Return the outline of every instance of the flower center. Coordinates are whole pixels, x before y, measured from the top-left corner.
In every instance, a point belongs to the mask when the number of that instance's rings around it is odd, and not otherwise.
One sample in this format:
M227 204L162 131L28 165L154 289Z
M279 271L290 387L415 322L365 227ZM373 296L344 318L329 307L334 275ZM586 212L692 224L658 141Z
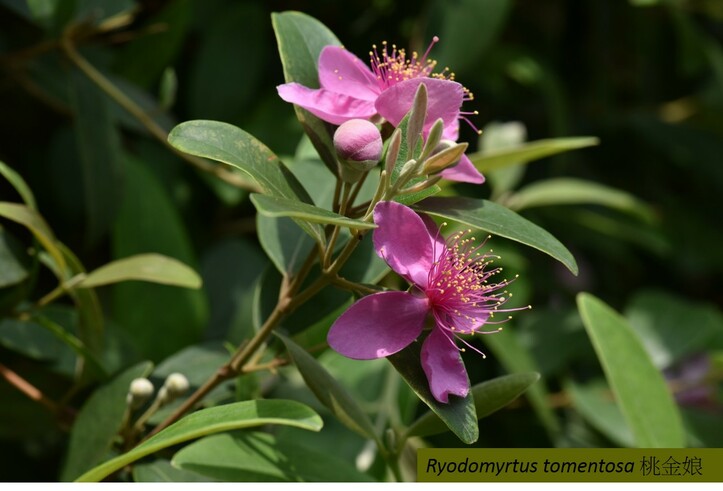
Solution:
M487 241L477 245L475 237L470 237L471 229L453 235L448 239L442 251L435 251L436 260L429 272L428 285L425 293L430 301L433 314L439 326L452 335L476 333L483 324L500 323L490 321L498 311L521 310L500 308L512 295L503 289L511 282L506 279L498 282L490 281L502 271L501 267L489 268L497 256L479 251Z
M441 72L434 72L438 61L427 58L433 46L440 41L438 37L434 36L425 53L420 57L417 51L413 51L411 57L407 57L406 49L398 48L395 44L391 44L391 51L386 41L382 42L381 52L376 45L372 45L373 50L369 52L371 69L378 81L380 88L384 90L400 82L414 78L425 77L454 81L455 73L450 71L449 67L445 67ZM470 125L480 135L481 131L465 116L478 115L477 111L460 112L460 118ZM463 86L463 101L474 101L474 94Z

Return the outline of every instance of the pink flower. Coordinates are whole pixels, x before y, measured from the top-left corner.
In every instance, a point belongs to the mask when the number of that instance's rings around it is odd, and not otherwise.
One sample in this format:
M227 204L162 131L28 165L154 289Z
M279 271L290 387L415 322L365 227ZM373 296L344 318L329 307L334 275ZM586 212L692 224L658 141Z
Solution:
M413 284L408 292L392 291L372 294L358 301L339 317L328 333L328 344L338 352L353 359L372 359L389 356L403 349L419 337L429 318L433 328L422 344L421 359L433 396L440 402L447 403L451 394L465 398L469 390L469 381L455 339L461 339L458 334L473 334L483 327L506 300L504 291L498 291L507 286L508 282L486 283L500 268L486 270L491 256L477 253L473 238L465 238L463 234L455 234L445 242L431 219L419 216L409 208L395 202L380 202L374 210L375 228L373 235L375 249L393 270Z
M390 54L385 43L380 56L376 51L376 46L371 54L371 69L358 58L339 46L327 46L321 51L318 64L320 89L312 89L296 83L288 83L276 87L282 100L301 106L326 122L339 125L351 119L373 119L380 116L396 127L410 110L418 87L424 83L428 92L428 106L424 129L425 136L439 117L444 123L443 138L456 141L459 133L459 119L464 117L460 109L464 100L472 100L472 94L460 84L452 80L454 74L432 73L437 62L427 59L428 50L421 59L414 52L411 59L407 59L405 50L394 47ZM441 176L451 180L475 183L484 183L484 178L467 157L463 156L458 164L443 171ZM430 48L439 39L435 37Z

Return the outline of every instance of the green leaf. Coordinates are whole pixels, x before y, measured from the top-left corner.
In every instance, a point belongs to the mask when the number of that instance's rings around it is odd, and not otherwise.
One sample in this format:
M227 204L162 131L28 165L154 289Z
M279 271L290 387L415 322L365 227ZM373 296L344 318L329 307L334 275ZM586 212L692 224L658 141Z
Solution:
M324 224L330 224L359 229L372 229L377 227L372 223L364 222L360 220L352 219L313 205L307 204L299 201L257 194L251 194L250 199L259 212L265 216L274 217L290 217L310 222Z
M634 442L633 436L621 410L615 402L609 386L604 380L595 380L587 382L583 385L568 379L564 385L565 391L571 399L574 408L595 428L616 444L625 447L634 447Z
M547 139L530 142L515 147L478 152L467 155L482 173L512 165L520 165L549 156L576 149L597 145L599 140L593 137L572 137L568 138Z
M318 432L323 426L321 418L308 407L295 401L279 400L250 400L200 410L187 416L156 434L128 452L95 467L78 478L77 482L98 482L114 472L135 461L165 448L210 434L270 424L287 425Z
M514 329L506 329L492 335L484 336L484 343L493 353L503 367L510 373L539 372L539 368L529 351L522 346ZM527 393L527 397L536 414L551 440L555 440L560 431L560 425L556 416L548 404L548 391L544 378L530 387Z
M505 203L510 208L516 211L524 209L542 206L574 204L597 204L632 214L647 222L653 222L655 217L653 210L645 203L629 193L590 181L571 178L554 178L535 182L515 192Z
M287 337L277 334L284 344L292 359L307 385L321 403L329 409L336 418L349 428L363 436L377 441L381 449L382 446L374 426L367 415L344 387L339 384L327 370L301 347Z
M13 187L18 193L26 205L37 212L37 207L34 195L25 181L16 171L0 160L0 173Z
M247 122L248 111L263 90L262 84L269 69L270 59L277 63L269 42L258 42L269 39L268 11L260 3L246 2L232 2L228 4L216 3L215 13L204 22L194 50L186 80L189 113L202 118L236 123ZM223 97L209 97L209 94L223 94Z
M271 196L308 203L312 202L308 194L294 176L270 150L252 136L237 127L221 122L199 120L185 122L175 127L169 135L168 140L175 148L195 156L209 158L238 168L257 182L263 192ZM320 244L324 239L323 230L319 225L298 221L300 226Z
M122 193L122 187L118 183L122 182L123 172L120 156L120 145L119 136L111 110L111 101L98 87L83 74L75 70L69 79L70 99L74 112L74 129L82 175L84 210L86 217L86 231L85 235L86 245L92 246L102 239L115 218Z
M88 21L96 25L100 25L104 20L130 13L135 6L134 0L76 0L75 21L79 22Z
M125 281L136 280L195 289L200 288L202 283L198 274L192 269L178 260L158 254L140 254L130 257L113 261L89 273L76 287L89 288Z
M599 299L587 293L580 293L576 298L583 321L616 399L634 436L636 445L640 447L666 447L677 448L685 445L685 436L680 415L663 376L655 367L646 352L641 342L625 319Z
M447 404L438 402L431 393L428 380L422 368L420 355L421 343L417 341L401 351L387 358L409 386L417 395L448 428L464 443L471 444L478 440L479 430L473 397L470 392L465 398L451 396Z
M0 319L0 345L34 359L41 360L50 360L54 361L60 359L63 350L65 349L62 342L50 332L42 327L39 323L31 320L24 320L9 318Z
M477 67L478 61L493 44L505 24L514 1L508 0L460 0L453 2L438 0L432 3L433 12L428 18L433 20L440 19L438 29L433 32L439 35L440 41L435 50L433 57L457 73Z
M488 151L504 149L518 146L524 142L526 138L526 128L522 123L514 121L505 123L491 122L485 126L479 139L479 145L480 151ZM497 202L496 198L513 189L518 185L524 175L526 168L517 161L506 167L494 170L487 171L485 175L493 190L492 200Z
M714 306L694 302L661 291L644 290L639 292L632 298L625 311L625 316L633 329L642 342L654 365L660 369L667 368L689 355L705 351L716 337L723 335L723 317Z
M293 274L298 271L308 255L314 248L316 244L312 238L301 230L291 218L272 218L257 214L256 224L259 242L273 264L281 274Z
M228 239L219 241L206 250L201 262L204 288L209 300L210 317L206 333L209 339L224 339L236 345L249 338L254 334L252 313L255 289L268 262L259 247L247 240ZM290 224L298 230L296 224ZM310 241L307 235L302 233Z
M28 279L30 274L29 269L31 265L28 255L23 250L22 244L16 238L10 234L0 224L0 289L19 284Z
M317 20L300 12L291 11L272 14L272 24L275 32L280 58L283 66L285 81L288 83L295 82L310 88L318 88L319 84L317 65L320 52L325 46L334 45L338 46L342 44L329 29ZM304 109L294 106L297 117L313 144L322 160L333 174L337 173L335 153L332 141L332 134L329 125Z
M325 454L292 438L271 435L266 433L254 432L234 435L224 434L207 437L180 450L173 458L173 464L185 470L193 471L220 481L241 482L349 482L370 481L369 476L357 471L354 465L334 455Z
M490 233L516 241L542 251L564 264L573 274L577 275L578 267L572 254L554 237L548 232L512 211L500 205L486 200L458 197L451 198L429 198L415 205L416 210L440 217L453 220Z
M147 376L151 371L153 365L149 362L143 362L128 369L116 377L112 381L96 390L88 399L79 412L71 431L68 454L61 476L61 480L69 481L74 479L103 460L107 455L117 434L121 428L126 410L126 399L131 382L136 378Z
M144 15L142 21L134 24L139 30L152 29L156 26L163 24L164 28L161 32L154 31L153 35L145 36L139 36L114 50L114 72L121 74L123 78L145 88L151 87L156 83L166 69L174 63L184 42L193 13L193 5L191 0L174 0L163 4L162 10L148 17Z
M51 256L58 267L59 281L65 280L67 266L63 254L60 250L56 241L54 234L40 214L28 206L14 203L0 202L0 216L25 226L35 237Z
M503 408L516 399L540 378L539 374L531 372L506 375L476 385L471 388L471 392L476 410L477 418L481 419ZM428 436L447 431L446 427L435 413L427 412L415 421L405 432L405 436Z
M206 476L191 471L179 469L171 465L170 461L163 459L158 459L149 463L141 463L133 466L133 480L136 482L153 482L157 483L178 482L188 483L191 482L208 482L214 480Z
M154 361L163 359L182 348L199 341L207 320L207 300L203 291L177 288L166 285L138 282L118 283L112 287L113 317L128 334L142 355ZM164 255L196 268L196 260L189 235L184 225L178 209L155 176L140 162L127 157L126 163L127 175L124 198L112 235L112 252L115 259L147 253L156 253ZM80 293L86 289L75 289Z

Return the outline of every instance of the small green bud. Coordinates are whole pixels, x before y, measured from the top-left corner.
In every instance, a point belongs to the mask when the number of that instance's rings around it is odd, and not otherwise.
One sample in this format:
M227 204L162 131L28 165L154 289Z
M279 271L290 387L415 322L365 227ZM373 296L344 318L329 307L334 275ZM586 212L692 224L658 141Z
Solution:
M442 140L435 150L431 157L424 162L423 173L427 175L431 175L436 174L444 170L457 164L468 147L468 143L458 143L447 140Z

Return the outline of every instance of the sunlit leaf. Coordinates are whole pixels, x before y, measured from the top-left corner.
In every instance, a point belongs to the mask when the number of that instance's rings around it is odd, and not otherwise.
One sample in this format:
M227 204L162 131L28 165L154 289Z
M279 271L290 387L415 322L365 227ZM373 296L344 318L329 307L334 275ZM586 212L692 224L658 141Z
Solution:
M98 482L114 472L141 458L168 447L191 440L216 433L271 424L287 425L318 432L323 426L321 418L308 407L295 401L283 400L252 400L228 404L200 410L187 416L156 434L131 450L92 469L79 477L76 482Z
M548 232L517 214L509 209L490 201L459 197L449 198L437 198L433 197L418 203L414 206L416 210L440 217L456 221L487 232L516 241L542 251L564 264L573 274L577 275L578 269L575 259L566 247Z
M582 293L577 296L578 306L585 326L605 372L609 384L639 447L666 447L677 448L685 445L685 437L680 414L662 374L656 369L641 342L625 319L603 302L590 294Z
M195 271L178 260L158 254L149 254L140 254L130 257L113 261L89 273L77 286L81 288L90 288L125 281L135 280L189 288L201 288L201 279Z

